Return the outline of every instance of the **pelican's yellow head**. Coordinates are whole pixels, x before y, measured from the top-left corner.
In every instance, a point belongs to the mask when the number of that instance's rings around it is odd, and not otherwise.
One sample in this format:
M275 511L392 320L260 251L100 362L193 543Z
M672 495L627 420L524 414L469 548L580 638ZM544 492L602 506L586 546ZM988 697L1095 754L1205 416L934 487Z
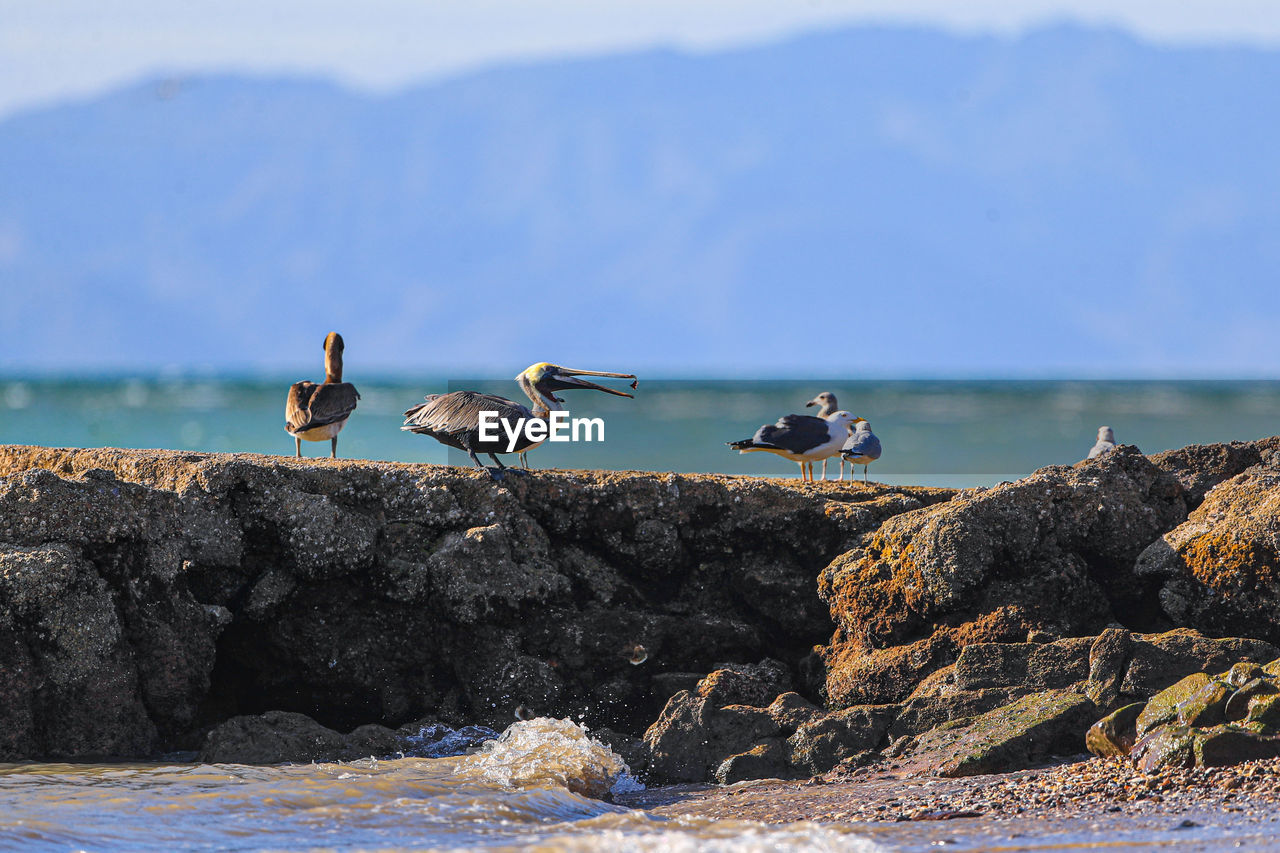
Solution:
M633 395L578 378L582 376L593 376L632 379L637 378L631 374L569 369L552 363L541 362L530 366L516 378L532 399L540 398L553 403L563 403L561 399L555 396L554 392L563 390L586 389L596 390L615 395L629 397Z
M544 378L549 373L551 373L559 369L557 366L547 362L539 362L529 367L515 378L518 380L524 379L532 383L536 383Z

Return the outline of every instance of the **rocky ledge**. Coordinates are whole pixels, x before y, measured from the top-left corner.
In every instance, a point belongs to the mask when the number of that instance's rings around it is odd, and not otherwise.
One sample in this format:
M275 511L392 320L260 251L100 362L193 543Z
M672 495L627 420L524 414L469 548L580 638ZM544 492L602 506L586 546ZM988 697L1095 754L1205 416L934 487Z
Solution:
M670 696L725 662L784 660L787 678L818 699L823 671L812 650L831 630L813 579L831 559L888 517L951 498L950 490L794 483L746 478L639 473L540 471L497 484L478 471L442 466L112 449L88 451L0 445L0 759L135 757L202 748L211 729L234 718L280 711L308 716L329 734L295 731L281 754L299 758L297 743L333 744L335 734L371 724L390 729L413 723L505 727L517 706L634 734L642 733ZM266 726L279 735L285 716Z
M542 471L496 483L476 471L438 466L167 452L0 447L0 760L137 756L203 748L206 760L300 760L387 751L407 738L505 727L517 708L585 721L654 782L802 777L872 764L952 776L1008 771L1085 750L1085 732L1103 717L1126 743L1128 713L1196 673L1216 685L1247 665L1272 678L1280 640L1280 442L1279 438L1143 455L1130 446L1072 467L1051 466L1015 483L965 491L630 472Z

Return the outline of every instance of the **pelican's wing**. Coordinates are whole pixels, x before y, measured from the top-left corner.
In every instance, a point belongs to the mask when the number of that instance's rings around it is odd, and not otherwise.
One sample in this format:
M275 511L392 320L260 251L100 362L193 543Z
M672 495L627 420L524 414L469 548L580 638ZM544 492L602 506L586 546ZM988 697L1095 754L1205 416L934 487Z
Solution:
M302 381L292 385L289 390L286 401L286 414L285 429L290 432L306 428L310 418L309 410L311 398L318 385L309 381Z
M417 432L451 434L463 433L478 428L481 411L496 411L500 420L529 418L533 415L528 408L502 397L469 391L461 391L428 396L424 402L408 410L402 429Z
M311 396L309 407L310 418L305 427L318 427L340 422L347 419L356 406L360 396L353 384L344 383L327 383L316 386Z
M756 433L752 440L754 444L774 447L798 454L802 454L831 440L828 421L820 418L795 414L782 417L776 424L762 426Z

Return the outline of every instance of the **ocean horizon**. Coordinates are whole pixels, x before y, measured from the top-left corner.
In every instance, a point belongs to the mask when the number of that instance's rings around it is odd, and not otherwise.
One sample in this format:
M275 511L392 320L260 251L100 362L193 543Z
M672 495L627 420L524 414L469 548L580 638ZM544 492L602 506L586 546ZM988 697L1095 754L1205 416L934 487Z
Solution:
M799 476L798 465L766 453L738 454L725 445L788 413L813 414L804 404L823 390L836 393L841 407L867 419L885 447L882 458L870 467L870 479L893 484L963 487L991 485L1024 476L1045 465L1071 464L1085 457L1101 425L1113 426L1118 441L1152 453L1193 444L1251 440L1280 433L1280 380L925 379L842 381L826 379L800 380L684 379L641 380L632 400L584 391L562 393L571 416L603 419L604 441L546 444L529 454L531 467L664 471L778 477ZM0 380L0 443L79 447L163 448L207 452L249 452L293 456L293 439L283 431L284 396L290 381L280 377L176 375L106 375L95 377L8 376ZM466 455L400 429L404 411L427 394L469 388L526 402L512 379L421 379L351 376L361 394L359 406L339 438L340 457L418 463L472 465ZM328 443L304 443L303 456L327 456ZM827 475L835 478L839 460L831 460ZM604 380L626 391L625 381Z

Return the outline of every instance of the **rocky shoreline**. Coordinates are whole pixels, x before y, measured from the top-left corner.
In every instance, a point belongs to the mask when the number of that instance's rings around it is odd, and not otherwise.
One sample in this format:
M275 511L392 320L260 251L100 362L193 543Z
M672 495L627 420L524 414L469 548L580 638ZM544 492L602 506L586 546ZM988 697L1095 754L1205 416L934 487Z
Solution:
M1245 684L1228 684L1228 670L1280 659L1280 437L1255 442L1191 447L1147 457L1129 446L1072 467L1052 466L1014 483L967 491L634 472L546 471L496 484L475 471L441 466L181 452L0 447L0 761L153 757L170 751L203 751L206 760L271 762L376 753L414 733L506 726L516 710L582 720L655 783L819 778L896 765L897 772L956 777L1015 771L1085 752L1085 733L1099 718L1145 703L1197 672L1213 684L1200 699L1224 707ZM1208 714L1192 723L1233 727L1226 738L1261 759L1277 734L1255 683L1234 707L1247 709L1235 722ZM1205 761L1184 749L1171 763Z

